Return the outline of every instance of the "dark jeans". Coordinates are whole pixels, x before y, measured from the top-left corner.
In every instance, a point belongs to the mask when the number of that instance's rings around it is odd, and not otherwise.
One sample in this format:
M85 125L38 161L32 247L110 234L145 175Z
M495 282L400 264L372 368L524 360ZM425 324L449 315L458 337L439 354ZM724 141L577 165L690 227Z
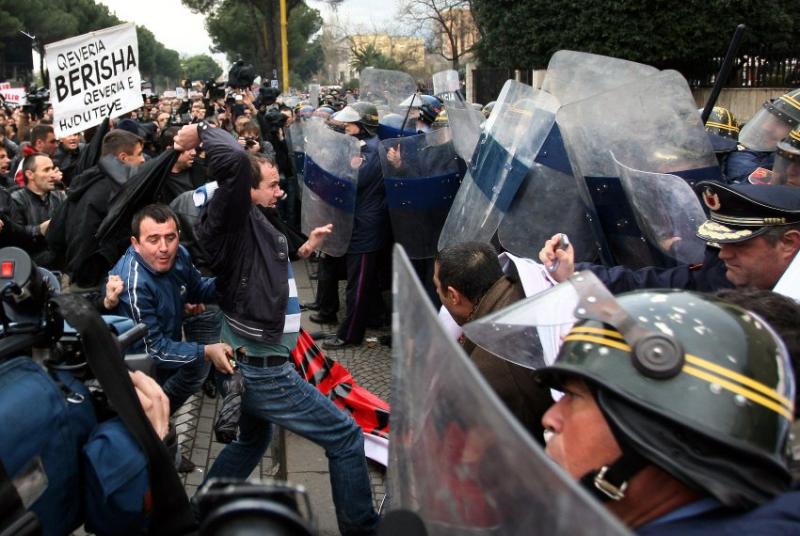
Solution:
M170 400L170 409L172 414L185 403L187 399L198 391L208 376L211 369L210 363L200 359L175 368L160 366L156 366L156 379L162 387ZM220 343L221 313L217 305L208 305L205 312L186 318L183 324L185 340L205 344Z
M317 296L316 301L319 306L319 314L322 316L335 317L338 313L340 307L339 294L339 281L347 278L345 259L344 257L332 257L328 255L324 255L318 264L318 275Z
M238 368L246 380L238 438L223 449L208 473L208 478L220 477L246 479L261 460L270 442L273 422L322 446L328 459L332 492L339 528L343 535L372 534L379 519L372 505L372 496L364 451L362 431L349 415L338 408L296 372L293 364L290 360L282 366L260 368L239 363Z

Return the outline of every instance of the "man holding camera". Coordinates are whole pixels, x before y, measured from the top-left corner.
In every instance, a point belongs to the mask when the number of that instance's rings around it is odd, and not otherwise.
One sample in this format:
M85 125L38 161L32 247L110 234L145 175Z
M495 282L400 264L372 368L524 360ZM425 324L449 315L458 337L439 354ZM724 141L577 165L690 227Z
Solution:
M283 195L275 163L262 155L250 155L225 132L202 124L184 126L175 138L175 149L188 150L203 142L213 176L219 181L219 187L202 217L197 233L212 262L223 314L222 339L235 349L236 365L244 378L245 387L238 438L222 450L209 473L209 477L247 478L262 458L271 438L271 423L278 424L323 446L329 459L331 484L340 532L346 535L373 534L379 518L372 507L372 497L364 452L363 435L356 423L296 372L290 354L296 343L300 326L300 307L291 265L288 239L270 223L257 206L272 208ZM296 252L299 257L308 257L332 229L329 225L314 230ZM212 358L218 371L228 374L234 372L230 360Z

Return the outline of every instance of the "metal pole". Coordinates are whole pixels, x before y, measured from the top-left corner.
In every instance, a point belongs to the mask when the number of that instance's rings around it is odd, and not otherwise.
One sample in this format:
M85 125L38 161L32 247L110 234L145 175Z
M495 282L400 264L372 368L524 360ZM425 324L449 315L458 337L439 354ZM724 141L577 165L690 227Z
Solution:
M705 106L701 116L702 124L705 125L721 91L729 76L733 65L733 62L738 51L743 33L746 27L744 24L739 24L736 28L735 32L730 44L714 85Z
M289 87L289 73L288 50L287 23L287 15L286 0L280 0L280 25L281 39L282 61L282 91L284 94L288 93Z

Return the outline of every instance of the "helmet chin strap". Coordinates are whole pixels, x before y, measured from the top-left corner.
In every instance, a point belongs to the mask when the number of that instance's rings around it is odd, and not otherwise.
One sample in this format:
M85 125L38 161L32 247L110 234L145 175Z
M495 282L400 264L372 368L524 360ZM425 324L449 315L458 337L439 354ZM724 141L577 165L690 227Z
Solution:
M629 480L650 463L631 448L626 450L622 456L612 463L587 473L580 479L580 484L601 502L618 501L623 499L627 490Z

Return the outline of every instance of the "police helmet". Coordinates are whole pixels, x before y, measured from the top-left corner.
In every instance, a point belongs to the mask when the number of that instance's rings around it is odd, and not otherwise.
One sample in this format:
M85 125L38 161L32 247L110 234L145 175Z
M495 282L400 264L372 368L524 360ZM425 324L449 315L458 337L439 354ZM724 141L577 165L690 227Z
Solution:
M333 120L344 123L353 123L357 124L370 136L374 135L379 124L379 118L377 109L374 104L367 102L359 101L345 107L332 116Z
M598 478L643 460L630 476L651 462L692 488L703 490L726 506L737 508L752 507L788 489L791 480L787 468L787 443L794 410L795 386L791 364L784 345L771 328L756 315L712 296L683 291L651 290L618 295L616 301L632 320L654 331L656 339L641 338L633 345L615 326L593 318L580 305L575 314L580 318L565 338L555 363L536 372L547 384L558 385L570 376L585 379L624 454L613 464L585 476L581 483L600 496ZM624 491L625 484L618 483L602 492L614 499L607 490Z
M776 154L770 184L782 184L792 186L800 186L800 128L790 131L789 135L777 144Z
M705 125L706 132L713 133L723 137L735 140L738 138L739 128L734 115L727 109L723 107L714 106Z
M784 95L772 101L768 101L764 103L764 108L777 117L794 128L800 124L800 88L797 88Z
M443 109L443 104L439 99L430 95L419 95L420 102L419 107L419 119L431 126L436 120L436 118Z

